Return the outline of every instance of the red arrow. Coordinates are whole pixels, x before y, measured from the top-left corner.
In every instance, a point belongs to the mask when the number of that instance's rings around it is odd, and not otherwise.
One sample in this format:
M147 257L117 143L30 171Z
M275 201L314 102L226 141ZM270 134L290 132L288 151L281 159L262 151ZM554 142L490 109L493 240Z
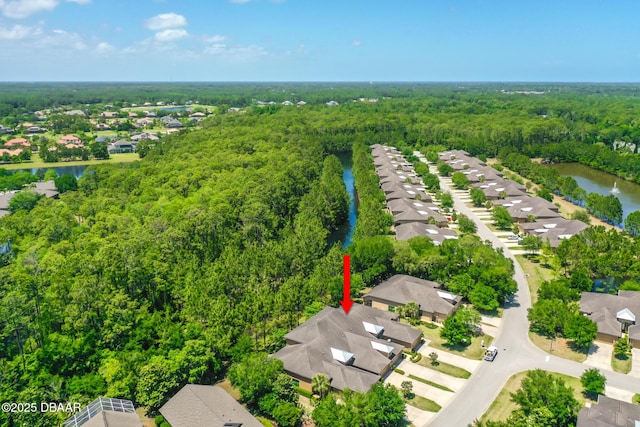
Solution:
M350 295L350 255L344 255L343 259L344 263L343 284L344 282L343 298L340 302L347 316L353 304Z

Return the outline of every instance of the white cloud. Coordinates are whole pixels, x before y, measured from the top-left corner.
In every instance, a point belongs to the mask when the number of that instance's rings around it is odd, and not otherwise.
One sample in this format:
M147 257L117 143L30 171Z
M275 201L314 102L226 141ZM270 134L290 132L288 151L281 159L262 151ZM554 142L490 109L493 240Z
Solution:
M169 29L162 31L158 32L154 35L156 40L162 42L173 41L181 39L189 36L188 32L183 29Z
M64 1L83 5L91 3L91 0L0 0L0 10L3 15L9 18L16 19L24 19L35 13L43 11L51 11Z
M15 25L11 28L0 28L0 40L11 40L15 41L27 39L39 36L42 33L42 29L38 27L31 27L19 25Z
M115 49L112 45L107 42L99 42L95 48L96 53L103 53L101 54L109 53L113 52Z
M169 13L160 14L146 20L145 25L146 28L155 31L183 27L187 25L187 21L185 17L175 13L171 12Z
M351 42L352 46L358 47L361 46L362 42L359 40L355 40Z
M206 43L208 43L215 44L220 43L228 39L228 37L223 35L216 35L212 36L205 36L201 39Z
M229 46L222 43L214 44L205 48L204 53L207 54L220 57L235 62L246 62L269 54L263 47L255 45L243 46Z

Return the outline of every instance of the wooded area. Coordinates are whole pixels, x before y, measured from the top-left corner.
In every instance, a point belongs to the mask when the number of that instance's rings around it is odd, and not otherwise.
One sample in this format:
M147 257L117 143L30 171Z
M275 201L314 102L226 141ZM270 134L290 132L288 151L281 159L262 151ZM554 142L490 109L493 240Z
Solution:
M187 101L249 106L245 114L222 113L203 121L203 129L183 131L162 139L142 160L126 165L89 166L76 191L67 191L58 199L42 199L0 219L0 246L10 241L11 249L0 256L0 401L90 401L99 395L130 398L154 411L185 382L214 382L255 352L271 353L284 346L284 334L326 304L336 305L342 297L342 250L327 245L327 237L348 215L348 201L339 160L330 154L351 151L360 209L353 244L346 250L352 255L354 296L362 287L376 285L392 274L403 273L441 282L479 307L490 311L516 290L512 263L472 234L436 246L426 237L398 243L387 237L392 219L381 210L384 202L367 146L377 143L394 144L409 158L414 148L428 152L434 145L468 150L471 154L496 156L516 167L521 155L580 162L640 182L640 161L629 145L613 152L614 142L640 143L639 86L579 86L545 85L549 92L539 96L501 93L498 85L354 85L220 85L123 86L115 92L110 85L62 85L54 94L49 86L0 86L0 115L16 117L37 108L95 102ZM556 299L568 307L585 283L575 283L578 271L588 279L613 277L634 288L640 264L636 240L624 234L596 228L561 243L557 251L558 267L569 279L543 286L540 301ZM293 414L285 382L261 390L262 395L252 403L256 410L288 420ZM56 424L61 418L39 414L12 414L9 422L40 426ZM15 190L33 179L30 175L0 173L0 186ZM253 106L254 99L308 101L305 107ZM540 324L540 330L569 335L568 314L561 325ZM418 166L428 186L437 189L437 178ZM569 184L556 178L554 189L564 196ZM329 418L333 402L327 400L319 409ZM360 97L379 97L378 103L351 102ZM335 99L342 105L328 108L323 102ZM268 373L278 380L277 367Z

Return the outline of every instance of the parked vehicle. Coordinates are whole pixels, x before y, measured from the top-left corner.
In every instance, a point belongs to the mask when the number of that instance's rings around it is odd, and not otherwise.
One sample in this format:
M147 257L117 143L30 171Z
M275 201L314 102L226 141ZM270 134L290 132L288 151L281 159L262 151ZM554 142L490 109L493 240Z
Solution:
M498 350L497 347L493 346L489 346L486 351L484 356L484 360L491 361L493 361L497 355L498 354Z
M506 238L509 240L517 240L521 238L519 236L514 234L515 235L511 235Z

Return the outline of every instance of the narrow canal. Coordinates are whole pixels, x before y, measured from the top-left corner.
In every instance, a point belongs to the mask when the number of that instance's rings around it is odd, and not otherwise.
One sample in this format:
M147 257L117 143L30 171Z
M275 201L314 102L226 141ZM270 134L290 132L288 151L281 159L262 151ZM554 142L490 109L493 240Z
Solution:
M605 196L612 194L616 196L621 202L623 209L623 219L627 217L629 213L640 210L640 185L629 181L623 180L611 174L577 163L559 163L559 164L548 165L558 171L560 175L573 177L576 181L578 185L588 193L596 193ZM615 186L618 192L612 192Z
M340 153L337 156L341 162L343 169L343 173L342 177L349 195L350 203L348 220L335 231L330 234L328 238L328 244L332 245L338 242L342 242L342 249L346 248L350 243L355 229L357 216L357 200L355 196L355 184L352 167L352 160L351 153Z

